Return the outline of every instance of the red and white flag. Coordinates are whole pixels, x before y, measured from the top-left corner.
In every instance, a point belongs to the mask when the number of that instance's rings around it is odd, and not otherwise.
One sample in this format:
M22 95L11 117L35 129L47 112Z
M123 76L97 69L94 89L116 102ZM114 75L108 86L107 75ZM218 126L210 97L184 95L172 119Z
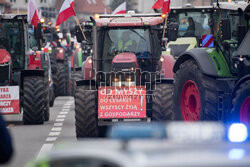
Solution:
M170 12L170 0L164 0L162 9L162 13L165 14Z
M157 0L153 6L152 9L161 9L163 6L164 0Z
M65 0L60 10L57 18L56 25L57 26L61 24L65 21L70 17L74 15L75 16L76 16L74 8L74 0Z
M116 8L113 12L112 14L126 14L126 2L123 3Z
M37 25L40 21L37 8L35 1L36 0L29 0L28 7L28 23L32 24L33 25L37 28Z

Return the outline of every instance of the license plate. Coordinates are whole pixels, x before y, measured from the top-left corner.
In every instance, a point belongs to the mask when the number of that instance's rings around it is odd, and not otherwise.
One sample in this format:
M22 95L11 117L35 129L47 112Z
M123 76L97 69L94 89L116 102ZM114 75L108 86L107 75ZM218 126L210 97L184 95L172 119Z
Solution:
M124 118L146 118L146 88L141 86L132 86L130 87L100 87L98 91L98 118L103 119Z

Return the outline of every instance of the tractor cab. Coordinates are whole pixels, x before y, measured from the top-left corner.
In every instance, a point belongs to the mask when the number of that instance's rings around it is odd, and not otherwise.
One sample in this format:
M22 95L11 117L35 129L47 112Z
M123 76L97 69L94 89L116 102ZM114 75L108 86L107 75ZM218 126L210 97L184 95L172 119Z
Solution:
M178 28L177 39L173 41L169 40L167 47L167 53L172 55L177 58L185 51L189 50L196 47L211 47L211 41L209 44L209 37L204 44L203 39L208 35L213 34L213 30L211 26L213 7L209 2L204 0L196 3L191 4L184 1L182 3L178 3L178 1L171 2L171 11L168 18L168 27L175 23L180 26Z
M149 82L148 78L140 77L139 73L148 72L153 72L159 71L160 66L159 62L160 62L162 48L161 47L161 38L159 38L159 34L162 35L161 27L163 20L159 14L145 15L134 14L128 18L126 15L116 17L108 15L100 15L95 21L96 26L93 31L93 42L93 48L94 52L93 57L93 66L96 71L101 71L108 74L121 72L126 73L136 73L137 81L133 79L133 85L138 85L141 83ZM118 81L124 83L128 81L128 77L121 79L111 76L111 78L107 77L102 81L111 86L111 85L117 84L113 82Z
M14 77L13 78L11 72L12 70L14 76L20 74L21 70L26 68L25 67L25 54L28 50L27 40L27 36L25 36L23 32L27 32L27 28L25 24L25 16L23 15L15 16L17 15L0 15L0 21L1 19L0 28L0 49L6 53L7 54L3 54L11 57L8 62L4 62L3 67L1 64L1 75L5 75L5 77L1 77L1 82L5 82L2 85L6 85L8 83L17 84L15 85L19 84L19 82L18 78ZM13 79L11 82L11 78Z

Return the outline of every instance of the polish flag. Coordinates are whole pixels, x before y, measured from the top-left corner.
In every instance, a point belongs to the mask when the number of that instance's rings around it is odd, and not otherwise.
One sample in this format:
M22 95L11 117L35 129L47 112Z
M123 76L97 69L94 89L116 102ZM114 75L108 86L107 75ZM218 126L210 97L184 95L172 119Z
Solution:
M170 0L164 0L162 9L162 13L165 14L170 12Z
M60 10L57 18L56 25L57 26L61 24L65 21L70 17L74 15L75 16L76 16L74 8L74 0L65 0Z
M152 9L161 9L163 6L164 0L157 0L153 6Z
M28 7L28 23L32 24L32 26L33 24L36 29L37 27L37 25L40 21L38 14L37 6L36 5L35 0L29 0Z
M126 14L126 2L123 3L116 8L112 14Z

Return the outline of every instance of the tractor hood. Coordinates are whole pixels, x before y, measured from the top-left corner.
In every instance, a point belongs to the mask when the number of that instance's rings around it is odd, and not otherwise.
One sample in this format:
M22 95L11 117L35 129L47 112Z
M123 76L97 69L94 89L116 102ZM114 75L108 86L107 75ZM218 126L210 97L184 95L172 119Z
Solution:
M0 49L0 56L1 54L0 59L0 64L6 63L10 62L11 58L10 54L4 49Z
M247 34L241 43L238 49L238 55L244 55L242 56L250 55L250 49L249 45L250 41L250 29Z
M168 43L167 48L168 48L167 50L167 54L173 55L174 57L178 57L184 52L191 49L195 48L197 45L197 41L195 37L181 37L183 38L179 38L175 41L172 41Z
M116 55L113 60L112 63L137 63L137 59L135 54L133 53L121 53L117 55Z

